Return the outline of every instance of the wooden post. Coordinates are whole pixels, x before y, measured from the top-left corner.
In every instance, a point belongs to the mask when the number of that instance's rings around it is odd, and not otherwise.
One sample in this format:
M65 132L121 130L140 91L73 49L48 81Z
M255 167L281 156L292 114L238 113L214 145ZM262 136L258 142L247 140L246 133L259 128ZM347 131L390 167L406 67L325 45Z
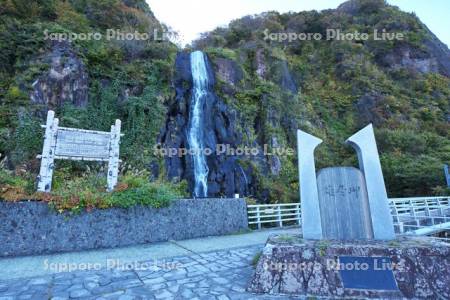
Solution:
M58 127L58 119L54 117L54 111L49 110L47 115L47 119L45 127L45 135L42 153L41 158L41 164L40 171L38 179L38 191L43 192L50 192L51 190L52 178L54 166L54 155L56 144L56 139Z
M121 121L116 119L115 125L111 125L111 133L110 150L108 166L107 185L107 190L112 191L115 187L117 183L118 179L119 159L119 148L121 132Z
M296 214L297 222L299 226L301 225L300 212L300 204L297 204L296 207Z

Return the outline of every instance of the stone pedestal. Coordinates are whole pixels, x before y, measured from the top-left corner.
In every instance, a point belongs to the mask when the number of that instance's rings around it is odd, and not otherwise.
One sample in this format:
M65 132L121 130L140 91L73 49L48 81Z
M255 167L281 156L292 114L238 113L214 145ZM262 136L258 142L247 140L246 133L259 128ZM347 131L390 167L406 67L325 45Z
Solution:
M450 299L450 245L427 237L404 237L389 241L356 241L302 240L300 236L292 235L280 235L269 238L258 263L253 277L248 287L248 291L256 293L299 295L319 297L390 298L388 299L409 298ZM369 267L364 266L364 262L368 262Z

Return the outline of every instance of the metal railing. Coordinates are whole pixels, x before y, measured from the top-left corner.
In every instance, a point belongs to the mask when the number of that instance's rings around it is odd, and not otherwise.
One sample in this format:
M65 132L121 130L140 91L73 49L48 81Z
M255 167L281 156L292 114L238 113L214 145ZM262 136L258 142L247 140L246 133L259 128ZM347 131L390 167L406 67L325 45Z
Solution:
M389 199L393 219L396 232L401 234L425 228L430 228L430 234L433 230L434 225L436 232L442 230L442 225L450 221L450 197L415 197L413 198L393 198ZM286 204L271 204L247 205L248 217L248 225L260 229L263 227L282 227L288 225L301 225L301 203L288 203Z
M439 224L450 222L450 197L416 197L414 198L395 198L389 199L394 222L396 228L399 233L414 231L424 228L435 228L439 232Z
M247 205L248 219L248 225L256 225L257 228L260 229L265 225L268 227L282 227L288 223L292 223L300 225L300 210L300 203L289 203L285 204L271 204L251 205Z

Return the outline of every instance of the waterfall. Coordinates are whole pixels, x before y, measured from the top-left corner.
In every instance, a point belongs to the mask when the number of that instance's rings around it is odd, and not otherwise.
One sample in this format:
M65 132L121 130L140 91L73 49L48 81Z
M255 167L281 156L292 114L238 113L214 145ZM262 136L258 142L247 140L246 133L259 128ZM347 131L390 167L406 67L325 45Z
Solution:
M191 70L193 82L190 117L188 132L188 141L191 152L194 152L193 157L195 186L194 187L194 197L207 197L207 180L209 171L204 153L203 122L203 107L208 94L209 82L207 69L204 54L200 51L195 51L190 54L191 64Z

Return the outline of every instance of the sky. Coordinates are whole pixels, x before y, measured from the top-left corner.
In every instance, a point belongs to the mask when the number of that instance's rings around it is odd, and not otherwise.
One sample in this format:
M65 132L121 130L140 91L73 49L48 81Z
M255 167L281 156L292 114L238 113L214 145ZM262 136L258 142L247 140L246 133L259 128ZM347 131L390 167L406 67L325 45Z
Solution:
M247 15L256 14L267 11L278 11L282 13L290 11L321 10L335 8L345 0L146 0L156 17L161 21L175 30L179 32L183 44L188 43L198 37L200 33L209 31L219 26L225 26L232 20ZM397 6L403 11L414 12L439 39L450 46L450 18L448 14L450 11L450 0L388 0L388 3Z

